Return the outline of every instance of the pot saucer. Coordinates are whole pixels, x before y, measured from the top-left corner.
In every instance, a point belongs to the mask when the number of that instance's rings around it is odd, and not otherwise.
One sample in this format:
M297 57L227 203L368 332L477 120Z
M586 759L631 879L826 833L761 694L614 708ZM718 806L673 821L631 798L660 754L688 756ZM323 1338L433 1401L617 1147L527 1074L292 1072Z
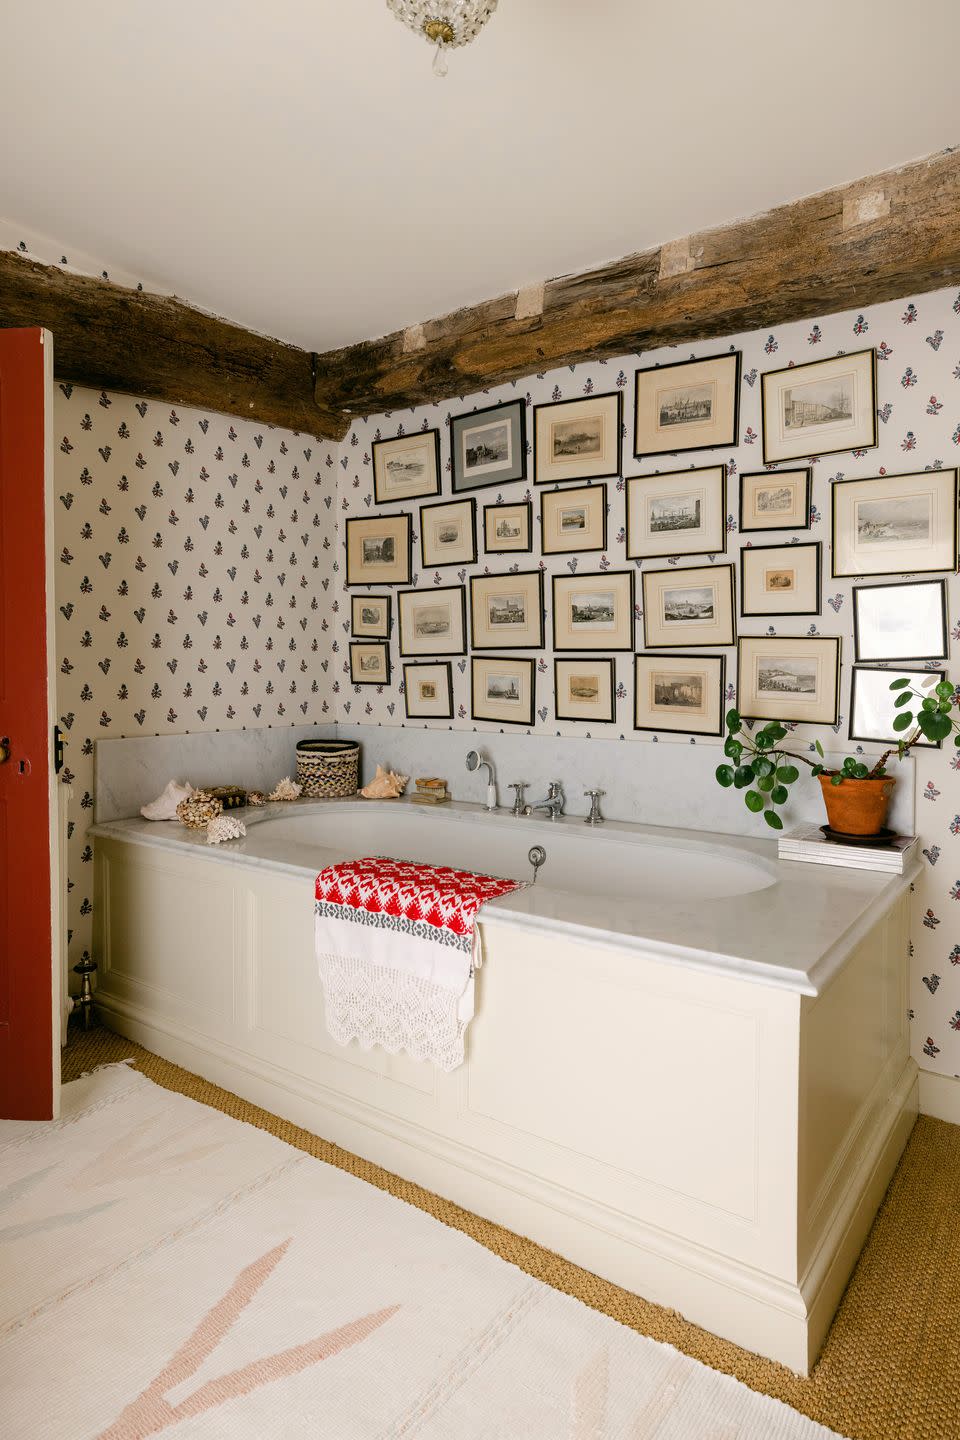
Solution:
M874 834L865 835L853 834L833 830L828 824L818 827L827 839L842 844L868 846L885 846L898 837L897 833L887 827Z

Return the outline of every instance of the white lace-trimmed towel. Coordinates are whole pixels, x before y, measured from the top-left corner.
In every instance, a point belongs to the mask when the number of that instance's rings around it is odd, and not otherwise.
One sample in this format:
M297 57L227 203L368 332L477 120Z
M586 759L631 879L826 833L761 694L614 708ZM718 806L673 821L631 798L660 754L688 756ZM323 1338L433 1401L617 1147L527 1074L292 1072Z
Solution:
M463 1062L465 1030L474 1013L474 972L480 963L477 915L483 903L522 888L523 882L481 875L448 867L372 857L338 863L321 871L316 880L316 952L324 994L327 1029L333 1039L345 1045L355 1038L365 1050L378 1044L393 1054L403 1050L416 1059L429 1061L448 1072Z

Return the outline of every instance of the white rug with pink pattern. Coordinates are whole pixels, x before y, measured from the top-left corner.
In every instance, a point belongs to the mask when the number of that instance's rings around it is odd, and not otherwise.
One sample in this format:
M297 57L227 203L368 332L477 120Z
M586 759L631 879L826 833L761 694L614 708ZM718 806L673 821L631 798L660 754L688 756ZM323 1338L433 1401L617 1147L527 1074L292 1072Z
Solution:
M158 1086L126 1067L111 1067L65 1087L63 1119L51 1125L0 1123L0 1430L8 1440L302 1440L653 1440L823 1440L832 1433L775 1401L615 1322L542 1284L426 1214L256 1129Z

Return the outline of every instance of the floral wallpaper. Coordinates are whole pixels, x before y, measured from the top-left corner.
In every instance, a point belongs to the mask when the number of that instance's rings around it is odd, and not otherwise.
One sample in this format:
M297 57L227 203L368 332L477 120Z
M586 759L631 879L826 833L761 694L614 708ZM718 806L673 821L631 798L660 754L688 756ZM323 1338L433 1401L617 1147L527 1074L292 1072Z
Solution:
M90 948L93 890L92 845L86 833L92 818L94 741L108 737L299 724L332 717L329 620L335 539L335 452L310 438L216 415L60 384L55 389L56 570L58 711L67 742L62 780L74 786L68 825L70 963Z
M786 531L740 538L737 532L739 472L762 470L760 376L767 371L874 345L878 356L878 448L813 459L812 530L794 533L799 541L820 540L824 544L823 613L811 619L737 620L738 634L820 634L842 636L841 704L836 746L847 747L853 642L851 581L830 579L830 486L836 480L960 465L960 292L949 290L707 343L567 367L457 400L357 421L342 444L338 477L339 518L373 513L371 441L430 427L440 428L444 473L443 498L450 495L450 417L521 396L528 406L528 442L534 404L620 389L624 397L623 460L621 480L608 482L608 550L603 555L539 557L539 502L529 460L528 481L473 492L478 504L479 558L477 566L419 574L418 501L385 508L385 513L409 508L414 516L414 584L425 586L464 583L471 573L498 573L540 565L545 573L663 566L664 561L626 561L624 477L723 461L728 468L726 555L681 557L677 567L737 563L740 545L791 539ZM917 885L912 941L913 958L912 1007L915 1056L923 1068L951 1076L960 1072L960 753L948 741L942 750L917 749L918 817L924 871ZM730 348L743 351L738 447L637 461L632 458L634 372L638 365L719 354ZM337 563L339 595L335 657L338 718L361 722L496 730L471 718L468 660L453 660L455 720L406 722L396 628L392 640L393 683L381 689L351 685L349 676L350 592L345 589L341 532ZM534 549L532 555L484 556L481 507L499 501L534 500ZM632 743L691 743L690 736L640 734L632 730L632 656L617 655L617 724L594 729L595 736ZM552 732L585 735L591 727L555 721L552 705L553 656L548 650L538 658L537 725ZM951 576L948 587L953 679L960 640L960 578ZM736 695L736 650L727 650L727 700ZM811 745L822 728L797 727L797 739ZM687 823L697 826L693 796ZM642 649L642 627L637 623L637 650ZM642 591L637 584L637 621Z

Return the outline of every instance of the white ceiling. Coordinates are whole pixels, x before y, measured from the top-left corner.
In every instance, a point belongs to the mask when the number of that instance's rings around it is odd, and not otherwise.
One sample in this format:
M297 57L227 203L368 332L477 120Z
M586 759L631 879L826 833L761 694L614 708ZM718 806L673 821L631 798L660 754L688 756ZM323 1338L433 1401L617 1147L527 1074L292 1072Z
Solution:
M502 0L498 11L475 44L452 55L446 80L432 76L430 48L391 17L382 0L11 0L0 1L0 216L124 272L253 328L319 350L390 331L545 277L579 269L888 167L960 141L955 76L960 28L958 0Z

